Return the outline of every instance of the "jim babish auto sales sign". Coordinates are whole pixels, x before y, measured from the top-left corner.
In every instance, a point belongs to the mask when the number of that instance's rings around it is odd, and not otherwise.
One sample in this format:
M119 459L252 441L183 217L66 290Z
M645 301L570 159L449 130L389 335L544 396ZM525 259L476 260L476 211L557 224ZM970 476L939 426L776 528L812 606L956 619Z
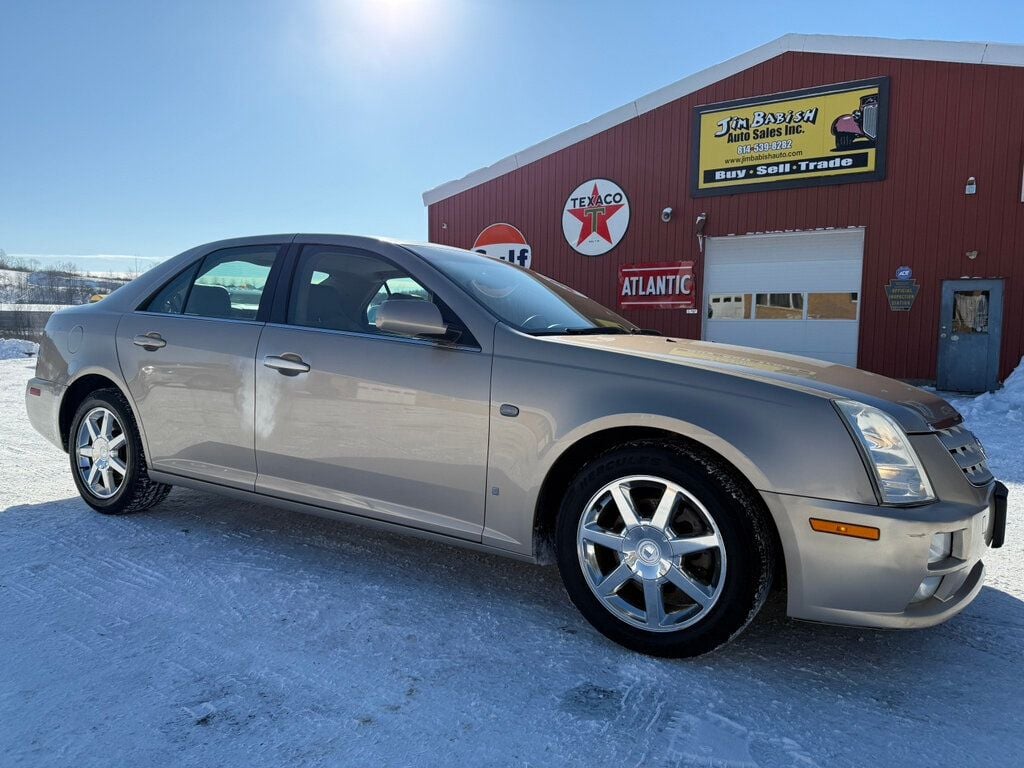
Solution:
M695 197L760 190L879 180L885 178L885 151L888 114L888 77L884 77L701 106L695 109L691 191Z

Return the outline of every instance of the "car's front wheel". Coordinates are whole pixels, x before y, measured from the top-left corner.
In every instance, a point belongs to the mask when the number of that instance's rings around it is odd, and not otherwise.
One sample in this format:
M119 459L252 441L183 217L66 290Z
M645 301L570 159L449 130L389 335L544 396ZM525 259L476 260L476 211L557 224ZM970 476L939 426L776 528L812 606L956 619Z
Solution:
M94 509L105 514L125 514L143 511L162 501L170 491L170 486L151 480L147 473L141 439L128 403L118 390L104 389L91 394L78 406L68 437L68 449L74 481L83 499Z
M768 595L774 567L773 536L764 510L752 491L742 485L727 467L703 452L683 445L643 441L621 446L605 453L583 467L566 493L559 514L556 533L558 565L569 596L587 619L608 638L635 650L660 656L683 657L707 653L736 635L753 619Z

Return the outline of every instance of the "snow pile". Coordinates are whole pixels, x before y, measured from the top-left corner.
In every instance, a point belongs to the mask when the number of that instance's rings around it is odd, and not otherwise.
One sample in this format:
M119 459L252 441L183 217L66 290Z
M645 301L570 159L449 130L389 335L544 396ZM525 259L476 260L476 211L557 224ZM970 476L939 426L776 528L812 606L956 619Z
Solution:
M959 399L955 401L959 411L966 420L991 418L996 417L1020 422L1024 421L1024 359L1014 372L1006 379L1002 388L994 392L989 392L970 399Z
M0 338L0 360L21 358L37 354L39 345L37 343L20 339L8 339Z
M951 403L963 416L967 426L980 439L988 454L992 471L1002 480L1024 481L1024 454L1020 449L1024 428L1024 359L1007 379L1001 389L975 397L949 398Z

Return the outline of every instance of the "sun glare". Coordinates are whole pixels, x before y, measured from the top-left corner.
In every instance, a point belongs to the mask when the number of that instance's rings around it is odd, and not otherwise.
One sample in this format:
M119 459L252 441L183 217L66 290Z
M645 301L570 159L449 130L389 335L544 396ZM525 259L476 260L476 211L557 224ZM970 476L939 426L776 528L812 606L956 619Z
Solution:
M435 59L445 51L445 39L450 37L453 22L449 0L318 0L317 13L308 19L312 26L306 30L318 44L317 48L324 65L348 74L359 72L364 77L386 76L407 67L411 61L427 61Z
M411 43L430 31L438 3L428 0L325 0L329 11L329 23L347 25L353 32L372 36L368 39L363 39L363 44L371 44L374 36L383 42L394 43L400 42Z

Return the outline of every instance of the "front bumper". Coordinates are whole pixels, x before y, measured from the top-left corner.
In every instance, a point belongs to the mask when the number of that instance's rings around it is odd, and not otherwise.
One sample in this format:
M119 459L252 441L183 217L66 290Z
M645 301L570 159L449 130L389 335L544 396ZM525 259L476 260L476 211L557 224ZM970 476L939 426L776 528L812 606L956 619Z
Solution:
M762 493L778 527L786 561L789 616L800 619L847 625L887 628L911 628L931 626L943 622L963 610L977 595L983 586L985 570L982 558L989 546L1001 546L1005 526L1006 488L1000 483L993 483L987 493L987 503L981 506L941 501L917 508L877 507L771 493ZM881 532L877 541L812 531L809 521L811 517L877 528ZM934 533L953 533L953 551L944 561L928 565L928 550ZM935 595L917 603L911 600L925 577L938 576L942 578Z
M27 383L25 396L27 413L30 422L34 429L55 445L64 449L59 427L59 416L61 400L65 387L43 379L33 378Z

